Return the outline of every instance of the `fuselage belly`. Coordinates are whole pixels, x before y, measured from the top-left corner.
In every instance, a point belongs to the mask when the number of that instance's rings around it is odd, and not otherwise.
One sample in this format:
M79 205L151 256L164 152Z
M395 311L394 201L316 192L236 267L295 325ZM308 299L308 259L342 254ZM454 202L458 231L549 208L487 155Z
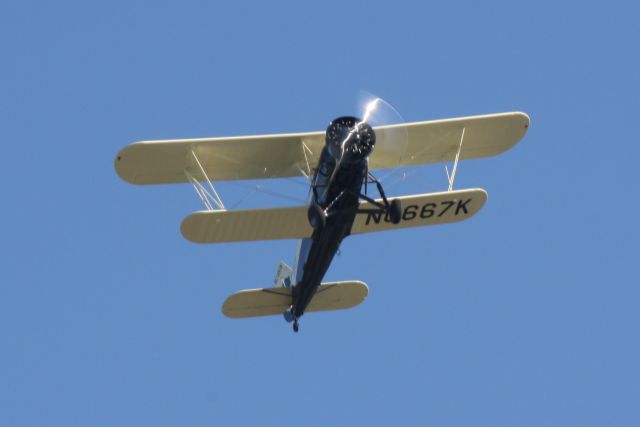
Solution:
M297 319L301 316L311 300L328 269L343 239L350 234L359 204L359 196L367 171L366 158L351 163L338 165L325 149L314 177L314 184L310 197L310 203L317 203L327 214L325 225L316 229L310 239L305 239L300 243L295 274L296 282L293 295L293 314Z

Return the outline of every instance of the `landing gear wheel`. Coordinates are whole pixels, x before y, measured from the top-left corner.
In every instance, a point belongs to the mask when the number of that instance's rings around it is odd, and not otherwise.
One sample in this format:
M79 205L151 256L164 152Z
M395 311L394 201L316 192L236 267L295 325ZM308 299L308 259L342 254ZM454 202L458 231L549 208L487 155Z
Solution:
M293 330L296 334L298 332L299 328L299 324L297 319L295 319L293 325Z
M391 202L388 209L390 219L393 224L398 224L401 220L402 211L401 207L401 203L399 199L395 199L391 201Z
M309 205L308 213L308 217L309 223L314 230L323 228L326 224L326 215L324 211L320 206L316 204Z

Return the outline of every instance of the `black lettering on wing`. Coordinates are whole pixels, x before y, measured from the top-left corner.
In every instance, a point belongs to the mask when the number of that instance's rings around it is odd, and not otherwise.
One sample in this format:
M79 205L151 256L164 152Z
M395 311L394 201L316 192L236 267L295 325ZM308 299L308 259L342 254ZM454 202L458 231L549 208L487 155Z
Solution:
M420 217L424 219L425 219L429 218L433 216L435 212L436 204L434 203L428 203L424 205L423 206L420 213Z
M463 214L468 214L468 211L466 205L471 201L471 197L470 199L468 199L463 203L460 199L456 208L455 215L459 215L458 214L461 210L465 213Z
M440 214L438 214L438 217L440 217L446 213L455 203L455 201L445 201L441 202L442 205L446 205L445 209L440 212Z
M367 218L365 224L366 225L368 226L369 225L372 218L375 223L375 224L379 224L381 219L382 219L382 212L374 213L371 212L367 214Z
M412 220L417 217L418 206L416 205L410 205L405 208L403 213L402 218L404 221L408 221Z

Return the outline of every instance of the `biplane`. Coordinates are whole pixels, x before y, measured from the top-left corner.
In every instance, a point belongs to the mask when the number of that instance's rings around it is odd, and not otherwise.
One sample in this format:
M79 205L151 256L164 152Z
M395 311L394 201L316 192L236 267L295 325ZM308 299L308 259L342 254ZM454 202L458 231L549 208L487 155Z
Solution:
M514 112L378 126L371 126L367 120L370 104L362 119L349 116L340 117L330 122L326 131L287 134L136 142L125 147L117 155L114 167L121 178L133 185L191 183L206 209L189 214L181 223L181 232L187 240L198 243L217 243L280 239L299 239L293 268L280 261L272 287L238 291L223 303L222 312L231 319L281 314L298 332L300 319L305 312L344 309L359 305L368 295L368 286L361 281L321 282L344 238L353 235L462 221L475 215L488 199L486 191L479 188L454 190L453 186L459 161L498 155L515 145L525 134L529 126L529 116L520 112ZM226 210L214 183L221 181L298 177L304 175L310 186L307 205L260 209ZM453 162L451 173L447 170L448 188L442 192L389 197L372 171L441 162ZM378 198L370 194L369 187L376 187Z

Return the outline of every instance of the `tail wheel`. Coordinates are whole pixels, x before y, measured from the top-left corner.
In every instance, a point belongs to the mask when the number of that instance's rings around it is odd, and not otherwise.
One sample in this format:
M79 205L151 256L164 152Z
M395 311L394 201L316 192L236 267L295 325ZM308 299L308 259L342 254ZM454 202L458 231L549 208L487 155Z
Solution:
M392 200L388 209L390 219L393 224L398 224L401 220L402 214L401 203L399 199L396 199Z

